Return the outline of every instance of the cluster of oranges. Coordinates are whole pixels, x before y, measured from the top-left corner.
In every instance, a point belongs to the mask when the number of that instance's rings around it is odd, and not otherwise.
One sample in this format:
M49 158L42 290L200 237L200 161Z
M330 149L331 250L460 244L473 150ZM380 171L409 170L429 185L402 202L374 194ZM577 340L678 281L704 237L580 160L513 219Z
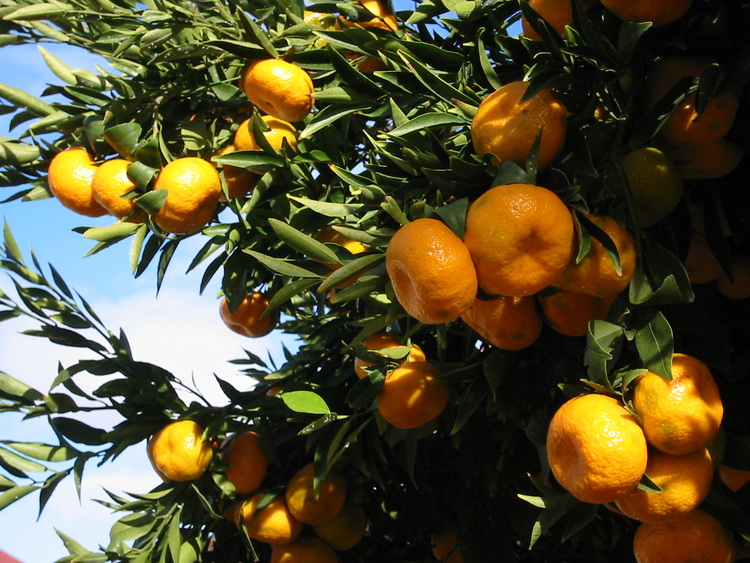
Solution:
M244 531L250 539L268 544L272 547L271 562L278 563L289 561L318 561L322 563L334 563L339 560L336 552L350 550L364 537L367 527L367 518L363 505L353 493L348 493L346 478L338 467L334 468L317 484L314 465L310 463L298 470L288 481L282 494L263 486L269 470L269 462L261 447L259 435L253 429L228 436L220 448L221 462L226 479L234 486L235 501L224 510L224 516ZM198 480L208 470L214 456L214 446L199 423L184 418L168 424L150 438L147 449L149 458L156 472L163 480L180 482Z
M615 504L611 508L641 523L635 538L635 554L640 563L659 560L656 556L668 548L675 562L692 550L713 555L710 561L732 561L733 543L730 535L715 518L697 510L709 492L715 465L710 448L719 431L723 414L723 407L716 384L708 367L698 359L684 354L674 354L672 361L672 379L668 380L648 370L636 379L632 399L633 413L616 398L596 393L578 396L565 402L552 417L547 436L547 455L551 471L560 485L581 501L599 504ZM692 535L701 536L703 543L697 548ZM651 487L641 485L644 474L649 478ZM660 544L668 538L672 540L668 545Z

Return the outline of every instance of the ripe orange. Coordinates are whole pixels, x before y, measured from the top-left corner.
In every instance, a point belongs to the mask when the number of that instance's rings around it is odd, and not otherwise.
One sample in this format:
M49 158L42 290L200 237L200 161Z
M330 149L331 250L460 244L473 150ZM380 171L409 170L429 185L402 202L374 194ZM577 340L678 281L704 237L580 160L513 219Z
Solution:
M92 189L92 181L97 168L93 157L84 148L74 147L62 151L55 155L49 164L47 181L50 190L55 198L65 207L81 215L92 217L104 216L108 212L94 197Z
M368 250L367 246L361 242L347 236L335 229L333 225L329 225L321 230L315 235L315 239L324 243L332 243L340 246L347 250L350 254L355 255L359 254ZM357 281L359 274L337 286L337 289L342 289L351 285ZM341 268L343 264L333 263L324 264L333 271Z
M684 263L684 267L692 284L701 284L713 282L722 274L723 270L718 260L709 246L705 235L697 231L693 230L691 233L691 240Z
M707 449L703 448L689 454L676 456L657 451L650 452L645 474L663 490L657 494L638 489L617 501L617 506L626 516L644 522L661 522L670 521L683 516L698 507L709 491L714 469L711 457Z
M539 293L536 297L541 309L541 314L548 325L557 332L564 335L577 337L587 334L589 321L606 319L607 313L612 302L613 298L606 299L586 294L562 290L552 294L543 296Z
M737 168L744 156L743 150L737 145L723 138L698 146L684 145L677 147L666 147L665 152L676 164L680 174L685 179L704 179L719 178L725 176Z
M154 222L167 233L186 234L198 231L210 222L216 210L221 192L221 182L218 170L207 161L196 157L183 157L170 162L159 173L154 185L155 190L167 190L167 196L163 206L153 217Z
M547 21L558 34L563 34L566 26L573 23L572 5L570 0L529 0L528 4L534 11ZM524 35L530 39L535 40L541 40L524 16L522 19L522 27Z
M731 490L735 492L742 488L746 484L750 481L750 470L744 469L737 469L721 463L717 468L717 473L721 481Z
M270 563L338 563L338 557L334 550L326 543L315 536L305 535L301 535L293 542L287 544L274 546L271 554Z
M723 407L719 391L708 366L696 358L683 354L674 354L672 361L672 380L667 381L650 370L637 378L633 400L634 408L642 420L644 432L649 443L663 452L675 455L685 455L708 446L718 432L723 414Z
M479 286L486 292L493 295L522 296L534 294L548 286L558 279L572 259L575 239L573 220L568 208L555 193L542 187L526 184L511 184L493 187L480 196L469 208L466 220L464 239L476 269Z
M265 138L274 150L280 151L285 141L295 151L297 147L296 130L294 126L288 122L269 115L265 115L261 119L270 129L263 132ZM260 146L257 142L253 134L251 126L252 120L251 118L242 122L235 133L233 144L235 150L261 150Z
M432 552L435 558L444 563L463 563L463 558L459 543L459 536L457 527L451 523L434 532L431 537Z
M224 459L229 465L225 473L228 480L234 485L236 494L245 494L255 491L260 487L266 475L268 468L268 461L260 446L258 433L251 431L247 431L233 437L224 453Z
M405 350L406 346L402 344L400 338L394 334L386 333L379 333L366 338L362 343L368 350L377 354L379 350L401 348ZM425 361L426 357L421 348L415 344L411 344L407 356L397 361L400 366L406 363L417 361ZM367 377L368 373L367 367L374 365L374 364L358 357L354 359L354 371L360 379ZM385 354L378 354L385 358Z
M673 145L687 144L693 146L705 145L724 137L732 127L739 107L739 95L735 90L709 100L703 112L699 114L695 106L696 97L694 93L681 102L659 131L660 135L669 143ZM697 77L714 61L707 57L692 57L670 56L661 59L655 63L646 78L646 107L651 107L668 93L669 89L681 79L687 77ZM663 5L663 3L649 3L653 5Z
M342 473L334 467L324 478L319 489L315 489L315 474L314 465L310 463L298 471L289 481L286 488L286 501L290 511L297 520L312 525L317 525L331 520L342 510L347 496L347 488L346 481Z
M266 59L252 62L245 71L242 81L242 89L250 100L254 104L266 113L278 119L290 122L295 122L303 120L313 108L314 100L312 96L314 89L312 80L307 72L296 65L280 59Z
M220 304L220 317L227 327L237 333L250 338L259 338L267 335L275 328L277 321L277 315L273 313L264 316L268 308L269 300L262 292L255 292L246 295L235 311L230 311L227 299L223 298Z
M326 522L313 526L314 534L337 551L347 551L359 543L363 538L367 528L367 518L363 504L352 497L348 496L343 508L335 517Z
M133 197L122 197L136 189L135 185L128 176L127 172L131 163L126 159L115 158L101 164L94 173L91 186L95 200L110 214L121 219L127 217L130 222L143 222L146 214L138 208Z
M386 378L381 391L377 399L377 409L381 416L393 426L403 429L411 429L419 427L437 418L443 411L447 405L449 398L448 388L440 378L441 373L439 368L434 364L426 362L409 362L389 373Z
M386 30L397 31L399 27L397 21L380 0L360 0L359 4L372 13L374 17L368 21L356 22L352 22L343 18L340 20L343 25L350 27L357 25L364 27L373 27Z
M259 178L258 174L248 169L230 165L222 164L220 168L227 187L227 197L223 192L219 198L223 201L230 199L241 199L246 197L254 188L257 183ZM237 149L232 145L228 145L219 151L215 156L223 156L233 152Z
M561 151L565 142L567 125L567 110L549 89L542 90L522 102L529 83L522 81L514 81L500 87L482 101L472 121L471 132L474 149L478 155L493 154L497 164L508 161L524 166L537 137L541 135L537 165L539 169L544 169L552 163Z
M385 265L397 299L406 312L424 324L439 324L457 319L473 302L477 292L477 281L471 256L465 244L443 222L430 218L421 218L402 226L391 239L386 250Z
M646 146L631 151L624 156L620 163L627 182L627 187L632 203L634 218L639 227L648 227L667 217L681 201L683 193L683 183L677 165L662 151L654 147ZM619 198L624 200L626 188L621 182L620 177L611 169L606 176L605 183Z
M295 540L300 534L304 525L292 515L283 497L276 496L261 507L261 503L265 502L266 493L262 491L255 494L242 504L241 513L248 536L252 539L274 545L286 544Z
M547 434L547 456L551 470L560 485L581 501L591 503L608 503L616 501L631 493L637 486L645 471L647 462L647 445L643 432L635 418L617 399L599 394L587 394L570 399L557 410L552 419Z
M479 334L482 339L501 349L513 351L528 347L536 341L541 333L543 324L533 296L517 297L506 297L502 296L491 300L476 299L471 307L461 316L462 320Z
M636 264L636 251L632 235L613 218L603 215L587 215L588 219L610 236L618 251L620 266L620 272L600 241L592 236L589 250L583 258L577 263L571 261L560 277L554 281L552 285L561 289L583 293L605 299L613 298L623 292L628 286L635 272Z
M750 256L740 254L736 254L732 256L730 264L732 275L732 280L723 269L716 282L718 291L726 297L735 300L745 299L750 297Z
M207 441L203 441L204 429L193 420L180 420L168 424L150 438L147 445L147 455L153 467L159 476L166 481L188 481L198 479L205 473L212 459L212 445Z
M734 559L734 540L729 531L714 517L700 510L695 510L687 515L675 521L658 523L644 523L639 526L634 536L634 552L638 563L685 563L691 561L706 563L731 563Z
M654 27L659 27L675 21L684 15L688 10L692 4L692 0L674 0L659 2L655 2L651 0L602 0L601 4L605 6L608 10L624 21L633 22L652 22Z

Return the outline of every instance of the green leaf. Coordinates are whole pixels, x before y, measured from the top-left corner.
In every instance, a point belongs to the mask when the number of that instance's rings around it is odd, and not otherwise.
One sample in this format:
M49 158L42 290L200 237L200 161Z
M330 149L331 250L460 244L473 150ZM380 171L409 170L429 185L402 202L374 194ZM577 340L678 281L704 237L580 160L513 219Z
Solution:
M332 412L324 400L317 394L311 391L295 391L283 392L278 395L289 409L295 412L307 414L325 415Z
M24 486L16 486L8 489L1 494L0 495L0 510L1 510L23 497L39 489L40 487L33 485L26 485Z
M38 48L42 55L47 65L56 76L65 82L72 85L77 83L77 80L72 68L45 49L40 45Z
M55 462L67 461L76 457L78 453L76 450L63 446L57 446L40 443L22 442L2 441L3 444L28 457L42 461Z
M95 227L87 229L83 232L83 237L101 242L115 242L130 237L139 229L140 225L130 222L119 222L103 227Z
M662 313L658 311L646 325L636 330L635 343L642 363L650 370L667 380L671 380L671 371L674 348L674 338L672 327Z
M23 6L3 16L3 20L12 21L26 20L28 21L49 19L53 16L57 16L65 13L67 8L58 4L46 3L35 4Z
M21 165L30 163L35 161L40 157L41 152L38 146L6 141L0 143L0 164L7 165Z
M373 254L357 258L348 262L341 267L334 271L322 282L318 288L318 293L323 293L349 280L362 272L371 268L378 262L384 259L384 254Z
M38 116L44 116L49 115L58 111L54 106L50 105L20 89L4 84L0 84L0 97L5 99L18 107L27 109L34 114Z
M458 410L451 433L455 435L459 432L484 401L489 392L489 387L486 379L481 378L477 378L468 386L462 395L458 400Z
M137 123L128 122L116 125L107 129L103 132L103 136L109 145L118 152L120 156L126 159L131 159L136 148L137 148L142 132L141 126Z
M266 34L249 16L244 10L238 10L240 21L249 39L254 41L258 45L272 58L278 58L279 54L274 47Z
M42 400L44 395L30 386L14 378L7 374L0 372L0 395L7 398L20 400L24 402L29 403Z
M440 127L450 125L467 125L468 121L463 117L450 113L441 113L435 112L422 114L412 119L388 132L389 136L397 137L432 127Z
M250 249L245 248L243 251L257 259L262 264L272 271L284 276L308 278L320 278L320 275L298 266L288 261L272 257Z
M274 231L283 242L310 258L325 263L332 263L339 264L340 262L335 253L323 243L320 242L296 229L290 225L276 219L270 218L269 223Z
M75 443L93 446L102 445L107 443L105 430L93 427L81 421L76 419L58 416L52 419L51 423L54 428L67 439Z
M4 242L4 250L6 255L11 259L22 264L23 260L23 256L17 244L8 224L7 220L4 220L3 238Z
M11 451L4 448L0 448L0 462L7 468L11 468L23 472L40 472L48 470L45 466L25 458Z
M337 203L325 201L320 201L305 197L299 197L288 194L287 197L292 200L297 202L321 215L334 218L342 218L355 213L363 207L363 204L353 203Z
M166 189L160 189L156 190L153 190L143 195L138 197L134 200L136 205L150 215L156 214L163 206L166 201L168 193Z

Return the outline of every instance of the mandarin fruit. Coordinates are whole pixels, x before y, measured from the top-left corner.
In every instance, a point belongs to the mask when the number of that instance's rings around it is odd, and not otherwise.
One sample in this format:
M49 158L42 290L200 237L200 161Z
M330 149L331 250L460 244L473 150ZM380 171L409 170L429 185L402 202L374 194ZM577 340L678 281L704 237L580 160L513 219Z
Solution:
M555 413L548 428L546 448L550 469L561 486L581 501L591 503L607 503L617 501L634 491L643 475L646 468L648 453L647 444L642 430L635 418L617 399L600 394L589 394L576 397L567 401Z
M407 349L398 336L387 333L379 333L371 336L363 340L362 344L372 353L377 354L386 358L386 354L378 353L382 350L387 350L402 349L405 353ZM420 361L425 361L426 357L421 348L415 344L410 344L407 355L399 360L391 360L398 362L399 366L409 362ZM368 373L367 368L375 364L356 356L354 363L354 371L360 379L367 377Z
M246 295L235 310L231 312L227 299L223 298L220 304L220 317L226 326L234 332L250 338L258 338L268 335L275 327L279 317L274 313L267 313L269 302L268 298L261 292L254 292Z
M102 163L96 170L93 177L91 188L95 199L110 214L120 219L127 217L130 222L143 222L146 214L136 206L134 197L123 197L135 190L136 186L128 176L127 172L131 164L128 160L116 158Z
M676 147L665 147L665 152L675 163L683 179L710 179L724 177L737 168L744 157L744 151L737 145L723 138L699 146L683 145Z
M730 299L737 300L745 299L750 297L750 256L742 254L734 254L731 259L730 264L731 278L723 269L716 281L716 287L721 294Z
M660 2L655 2L651 0L601 0L601 4L622 20L630 22L651 22L655 28L674 22L686 13L692 4L692 0L672 0Z
M483 100L472 120L471 133L474 149L478 155L492 154L497 165L507 160L524 167L531 150L540 135L537 169L544 169L556 159L565 144L567 124L567 110L549 89L544 89L537 92L527 99L523 99L530 83L522 81L515 81L502 86Z
M248 535L252 539L274 545L286 544L295 540L302 532L303 524L292 515L283 497L275 496L269 498L268 493L262 491L257 493L243 503L240 511L241 517Z
M694 230L691 233L691 240L684 263L684 267L692 284L701 284L713 282L719 278L722 274L723 270L721 265L711 249L704 234Z
M394 370L387 375L377 399L377 410L386 421L397 428L406 429L418 428L435 419L441 414L447 405L449 398L448 386L440 379L441 372L437 365L425 361L407 363Z
M316 537L308 535L301 535L294 541L284 545L274 545L269 563L338 563L338 557L333 548L320 539Z
M465 244L443 222L430 218L421 218L402 226L391 239L386 249L385 264L397 300L409 315L426 324L439 324L457 319L473 302L477 292L477 281L471 256Z
M245 494L255 491L260 487L267 473L269 463L260 446L258 434L252 430L235 435L224 452L224 459L229 466L225 472L227 478L234 486L236 494Z
M672 359L672 379L668 381L650 370L637 378L633 398L634 408L642 420L644 432L649 443L661 451L675 455L685 455L708 446L718 432L723 416L723 407L718 388L708 366L696 358L688 355L676 353Z
M490 300L476 299L472 305L461 317L464 322L479 334L481 338L496 347L505 350L514 351L526 348L537 340L541 332L543 324L541 317L536 308L535 298L531 296L519 297L509 297L501 296Z
M560 334L577 337L587 334L589 323L594 320L605 320L613 298L602 298L587 294L561 290L548 295L537 294L536 298L540 306L542 317L551 328Z
M245 71L242 81L242 89L250 100L254 104L266 113L278 119L289 122L295 122L303 120L312 110L314 103L313 97L314 85L308 73L295 64L280 59L265 59L252 62Z
M153 467L159 476L166 481L175 481L180 482L198 479L205 473L212 459L213 453L211 444L207 441L203 441L204 429L193 420L181 420L170 423L154 434L149 440L147 446L147 455Z
M338 469L334 468L322 479L319 488L316 488L316 479L314 465L310 463L303 467L291 478L286 487L285 498L290 511L297 520L314 526L331 520L341 511L346 499L347 493L346 481L343 475Z
M346 502L340 512L329 521L313 526L313 531L315 535L324 541L336 551L346 551L352 548L360 542L364 536L367 529L367 518L363 504L351 496L347 496Z
M269 129L262 133L264 138L275 151L279 152L286 142L292 150L296 150L297 146L296 130L291 123L269 115L261 116L261 119ZM253 133L252 128L252 117L242 122L235 133L233 144L234 149L238 151L249 150L262 150Z
M455 524L451 523L435 531L431 536L431 540L432 552L435 558L444 563L463 563L463 558L460 547L458 528Z
M81 215L92 217L98 217L107 214L107 210L95 199L92 187L93 178L97 168L93 156L80 146L61 151L54 156L49 164L47 180L49 188L55 198L65 207Z
M573 255L575 236L572 216L567 207L555 193L545 188L528 184L508 184L492 188L480 196L470 207L467 214L464 240L476 269L479 286L490 295L523 296L534 294L548 286L558 279L570 262Z

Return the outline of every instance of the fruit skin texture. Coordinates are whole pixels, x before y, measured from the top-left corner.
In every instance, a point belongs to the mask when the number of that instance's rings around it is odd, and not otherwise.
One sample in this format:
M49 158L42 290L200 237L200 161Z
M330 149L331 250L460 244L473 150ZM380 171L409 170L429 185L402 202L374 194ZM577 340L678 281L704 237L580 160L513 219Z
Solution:
M403 365L388 374L377 400L377 409L381 416L393 426L403 429L410 429L417 428L437 418L443 411L447 405L449 398L448 388L444 382L438 378L441 374L440 370L436 365L429 362L412 362Z
M677 456L657 451L650 452L645 474L662 489L662 493L651 493L641 489L637 489L625 497L618 500L617 506L626 516L642 522L664 522L673 520L683 516L698 507L708 493L713 475L713 463L708 449L704 448L690 454Z
M651 21L654 27L659 27L675 21L684 15L688 10L692 4L692 0L674 0L666 2L656 2L652 0L602 0L601 3L610 11L624 21L635 22L644 22Z
M205 473L211 461L213 453L211 443L202 441L203 428L194 421L190 420L181 420L170 423L154 434L147 443L147 454L156 472L166 481L175 481L182 482L198 479Z
M333 519L313 527L314 534L324 541L336 551L347 551L359 543L364 536L367 528L367 517L362 503L348 496L343 508Z
M611 258L600 241L592 236L589 250L579 263L571 262L560 277L552 285L561 289L583 293L597 297L607 299L613 298L623 292L628 286L635 272L636 264L636 251L632 235L613 218L602 215L590 215L586 217L609 235L617 247L620 263L620 273Z
M167 191L167 196L163 206L153 217L154 222L164 231L175 234L186 234L196 232L208 224L215 213L221 193L221 181L218 171L208 161L195 157L183 157L172 161L165 166L158 175L154 185L155 190L163 189Z
M589 322L593 320L605 320L613 299L611 298L605 299L582 293L562 290L553 294L544 296L540 294L535 296L540 306L542 316L548 325L554 330L562 335L577 337L587 334Z
M279 119L290 122L302 121L310 112L314 104L312 96L314 85L308 73L293 63L277 59L266 59L252 62L248 67L243 77L242 88L250 101L266 113Z
M464 241L470 252L477 274L479 286L490 295L520 296L533 295L558 279L572 259L575 241L573 219L567 207L555 193L545 188L528 184L508 184L492 188L480 196L470 207L467 214Z
M573 23L572 5L570 0L529 0L528 4L531 8L546 20L558 34L562 35L565 31L565 27ZM533 29L526 19L522 17L522 27L524 35L528 38L534 40L540 40L539 36Z
M439 324L457 319L473 302L477 292L477 281L469 250L459 238L442 222L432 218L421 218L402 226L391 239L386 250L386 268L398 301L409 315L426 324Z
M315 490L314 479L315 475L314 466L310 463L298 471L287 484L285 495L287 504L292 515L301 522L312 525L318 525L333 519L343 508L347 495L347 487L345 478L335 467L324 478L319 490Z
M682 199L684 188L681 175L677 166L665 153L657 148L648 146L636 149L626 154L620 163L628 184L629 193L632 199L633 212L636 223L641 227L648 227L664 219L672 212ZM624 199L625 189L615 171L607 171L606 184L615 194Z
M541 316L537 310L535 301L533 296L519 297L500 297L490 300L476 299L473 305L461 316L462 320L480 335L485 340L500 349L514 351L526 348L534 343L541 333L543 324Z
M363 340L362 344L372 352L385 349L402 348L406 347L395 334L379 333L371 336ZM418 361L425 361L426 357L422 349L417 344L412 344L406 357L396 361L401 365L411 362ZM358 357L354 361L354 370L360 380L367 377L368 373L366 368L374 364Z
M111 159L98 166L92 180L92 188L94 199L110 214L121 219L129 215L128 220L134 222L143 222L146 214L136 206L133 198L126 198L120 197L137 188L127 175L127 171L130 165L130 161L123 159Z
M739 146L723 138L698 146L683 145L676 147L664 147L665 152L676 164L682 179L704 179L721 178L733 171L740 163L744 157L744 152Z
M695 510L687 515L674 521L661 523L644 523L639 526L634 536L634 552L638 563L684 563L688 562L705 563L729 563L734 560L734 541L729 532L716 518L700 510Z
M272 148L277 152L281 150L285 140L294 151L297 147L296 130L294 126L289 122L269 115L261 116L261 119L270 129L263 132L263 136ZM234 149L239 151L246 150L262 150L255 138L252 129L252 117L242 122L235 133L233 141Z
M303 524L293 517L283 497L277 496L260 509L260 504L264 499L266 492L258 492L245 502L241 508L241 513L248 536L252 539L274 545L280 545L292 542L299 536L303 528ZM236 521L239 526L241 521Z
M721 481L732 491L736 492L747 483L750 482L750 470L744 469L737 469L721 463L717 468L717 473Z
M547 455L550 467L560 485L581 501L591 503L607 503L616 501L635 490L646 468L647 460L647 445L643 433L634 416L624 408L618 400L601 394L587 394L570 399L559 408L553 417L547 432Z
M680 145L699 146L708 144L725 136L733 125L739 106L739 94L735 91L730 91L708 101L702 113L699 114L695 106L696 96L694 92L681 102L659 131L660 136L670 145ZM697 77L714 61L708 57L691 57L669 56L657 61L653 66L646 79L646 107L651 107L667 94L670 88L684 77Z
M94 197L92 189L92 180L97 169L93 156L82 147L74 147L62 151L54 156L48 168L48 185L55 198L65 207L81 215L92 217L99 217L104 215L108 212Z
M560 101L547 89L540 91L521 103L530 83L522 81L516 81L503 85L482 101L472 121L471 130L472 140L475 151L478 155L490 154L494 155L496 164L509 161L525 167L526 160L540 132L541 136L537 166L541 170L550 165L559 154L565 142L567 123L567 111Z
M637 378L633 400L634 408L642 420L644 432L649 443L663 452L675 455L685 455L708 446L718 431L723 417L723 407L718 388L708 367L698 359L684 354L674 354L672 364L672 381L667 381L650 370Z
M263 316L268 308L269 300L262 292L254 292L245 296L236 310L230 311L227 299L223 298L220 304L220 316L223 322L234 332L250 338L259 338L267 335L275 328L277 321L277 316L273 313Z
M237 435L232 439L224 454L224 459L230 466L225 472L227 478L234 485L236 494L247 494L256 490L260 487L267 473L268 467L268 460L260 447L258 434L252 431L248 431Z
M306 535L301 535L293 542L287 544L274 546L270 560L270 563L338 563L338 557L334 550L322 540L314 536Z

